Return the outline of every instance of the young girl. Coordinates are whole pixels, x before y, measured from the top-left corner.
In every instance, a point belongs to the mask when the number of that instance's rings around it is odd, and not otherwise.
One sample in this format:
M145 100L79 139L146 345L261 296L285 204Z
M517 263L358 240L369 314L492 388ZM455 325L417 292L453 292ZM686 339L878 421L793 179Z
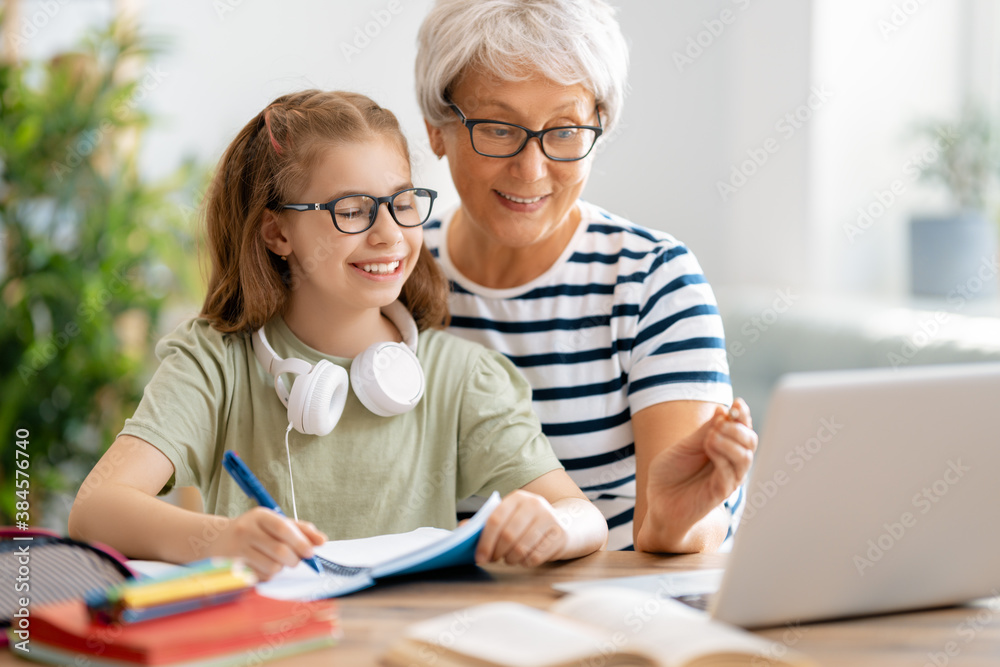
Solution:
M213 269L202 315L181 325L157 344L160 365L135 414L80 488L68 523L73 538L104 542L135 558L185 562L216 555L244 558L264 579L308 556L322 541L408 531L423 525L454 528L457 499L498 490L505 497L485 526L476 560L528 565L581 556L601 548L607 536L606 521L559 465L530 407L530 388L507 358L437 330L447 318L446 284L421 238L435 193L411 184L407 143L393 114L362 95L311 90L280 97L244 127L223 156L207 200L207 229ZM221 468L224 451L235 450L284 509L310 521L291 520L254 504ZM155 498L173 486L198 486L205 501L206 515L178 508Z

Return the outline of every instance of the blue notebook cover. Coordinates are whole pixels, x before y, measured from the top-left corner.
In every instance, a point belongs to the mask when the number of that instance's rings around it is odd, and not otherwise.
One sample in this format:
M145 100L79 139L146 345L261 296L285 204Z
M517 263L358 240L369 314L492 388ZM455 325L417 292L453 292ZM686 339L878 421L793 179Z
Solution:
M307 579L307 588L303 590L303 582L297 580L292 591L281 591L276 597L299 597L304 594L310 599L316 599L343 596L373 586L379 579L474 564L476 547L488 517L500 503L500 495L494 492L475 515L454 530L449 532L441 538L385 561L366 566L350 566L341 564L317 554L317 559L323 571L317 579ZM269 596L269 591L258 588L263 593Z
M475 553L482 530L488 517L500 502L499 494L494 492L475 515L456 529L446 538L416 550L375 566L371 570L371 577L376 578L409 574L464 565L475 564Z

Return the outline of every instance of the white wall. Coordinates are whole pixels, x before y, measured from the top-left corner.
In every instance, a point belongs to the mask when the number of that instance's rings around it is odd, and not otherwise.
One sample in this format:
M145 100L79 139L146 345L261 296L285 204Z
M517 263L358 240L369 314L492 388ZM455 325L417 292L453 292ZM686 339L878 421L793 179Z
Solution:
M908 269L906 223L912 211L946 206L942 192L912 179L906 162L927 148L909 135L917 120L948 119L968 93L996 103L1000 87L998 10L993 3L977 0L936 3L925 0L715 0L711 2L622 3L621 22L633 45L633 89L626 112L626 133L602 156L587 195L645 224L669 230L694 248L715 285L762 285L770 288L866 294L901 300L906 298ZM856 222L857 210L882 197L897 179L902 190L873 224L850 238L843 227ZM639 131L660 117L670 125L664 134ZM676 65L676 54L696 54L694 64ZM639 198L643 192L662 192L660 200Z
M939 194L913 183L864 234L849 242L843 226L902 174L905 161L918 147L906 142L906 130L916 118L953 112L964 90L977 90L997 101L999 13L990 0L773 0L617 1L622 27L631 45L632 73L622 127L601 147L585 197L640 223L669 231L693 247L713 284L853 291L899 296L905 291L906 262L903 223L912 205L940 204ZM415 33L432 0L355 0L349 1L175 0L140 4L145 28L173 36L171 49L153 62L154 82L147 100L160 122L148 136L142 167L152 175L164 174L188 154L213 163L240 127L278 94L306 87L353 89L368 94L398 113L412 145L417 179L439 190L446 205L455 198L445 164L431 157L413 93ZM38 55L70 42L85 22L110 13L108 1L63 4L28 43L26 53ZM24 0L21 17L28 22L43 3ZM883 24L903 16L898 30L887 32ZM734 191L720 193L720 183L729 183Z
M719 277L724 266L722 248L726 243L725 208L712 187L722 153L729 139L730 95L728 83L732 33L740 25L724 26L724 30L705 48L694 42L692 62L675 63L673 52L687 48L687 41L706 29L702 21L717 18L721 9L731 4L728 0L656 3L629 0L617 3L622 29L630 46L630 86L621 126L599 151L584 197L638 223L668 231L694 248L711 280Z
M720 180L734 187L741 182L736 174L745 176L747 182L735 192L726 191L726 239L721 259L726 265L719 281L724 284L763 284L783 289L804 284L809 258L805 250L809 226L807 211L809 187L807 164L813 122L830 106L820 82L817 94L810 90L815 83L810 78L810 3L785 0L750 3L743 15L743 23L734 31L728 84L733 93L725 121L730 137L712 180L717 198Z
M367 0L327 3L310 0L292 0L276 3L230 0L212 3L201 0L175 0L168 3L148 3L143 13L149 29L177 35L176 48L159 62L170 75L152 99L158 110L168 118L170 123L151 135L146 165L151 171L160 167L159 155L170 165L188 151L209 160L216 161L238 130L274 98L290 91L310 88L354 90L369 95L398 114L411 144L416 179L440 190L446 200L455 199L446 168L431 155L414 95L413 64L417 27L431 4L428 0Z
M915 179L926 143L913 137L914 121L948 117L958 112L961 96L962 22L965 2L929 3L910 14L893 9L902 3L881 0L863 5L825 0L816 0L812 77L837 91L835 102L816 117L810 175L813 186L810 215L814 236L808 253L816 259L811 278L818 285L829 290L904 295L908 289L907 223L912 210L946 205L940 194Z

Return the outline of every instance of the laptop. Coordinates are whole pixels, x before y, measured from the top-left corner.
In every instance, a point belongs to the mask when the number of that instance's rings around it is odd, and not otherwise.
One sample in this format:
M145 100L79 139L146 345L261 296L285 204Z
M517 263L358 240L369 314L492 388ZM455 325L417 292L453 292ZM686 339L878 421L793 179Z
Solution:
M958 604L982 597L1000 595L1000 535L996 518L1000 476L1000 362L799 373L785 375L774 390L752 469L747 481L744 510L725 570L557 584L559 590L572 591L590 585L623 585L690 600L700 591L719 583L706 608L714 619L749 628L772 626Z

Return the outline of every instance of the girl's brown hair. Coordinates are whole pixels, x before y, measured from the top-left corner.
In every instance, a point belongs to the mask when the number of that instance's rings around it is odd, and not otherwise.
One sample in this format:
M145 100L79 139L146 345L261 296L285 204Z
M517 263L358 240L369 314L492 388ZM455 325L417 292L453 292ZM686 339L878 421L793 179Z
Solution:
M261 231L265 210L279 211L279 206L289 202L293 186L308 180L310 170L322 150L332 144L371 140L379 138L395 141L408 162L409 158L406 140L394 115L364 95L349 92L308 90L279 97L243 128L224 153L208 191L205 208L207 240L212 269L202 313L217 330L228 333L253 331L284 310L296 285L287 262L267 249ZM413 272L402 288L400 299L413 314L419 330L443 326L448 319L446 279L424 244Z

